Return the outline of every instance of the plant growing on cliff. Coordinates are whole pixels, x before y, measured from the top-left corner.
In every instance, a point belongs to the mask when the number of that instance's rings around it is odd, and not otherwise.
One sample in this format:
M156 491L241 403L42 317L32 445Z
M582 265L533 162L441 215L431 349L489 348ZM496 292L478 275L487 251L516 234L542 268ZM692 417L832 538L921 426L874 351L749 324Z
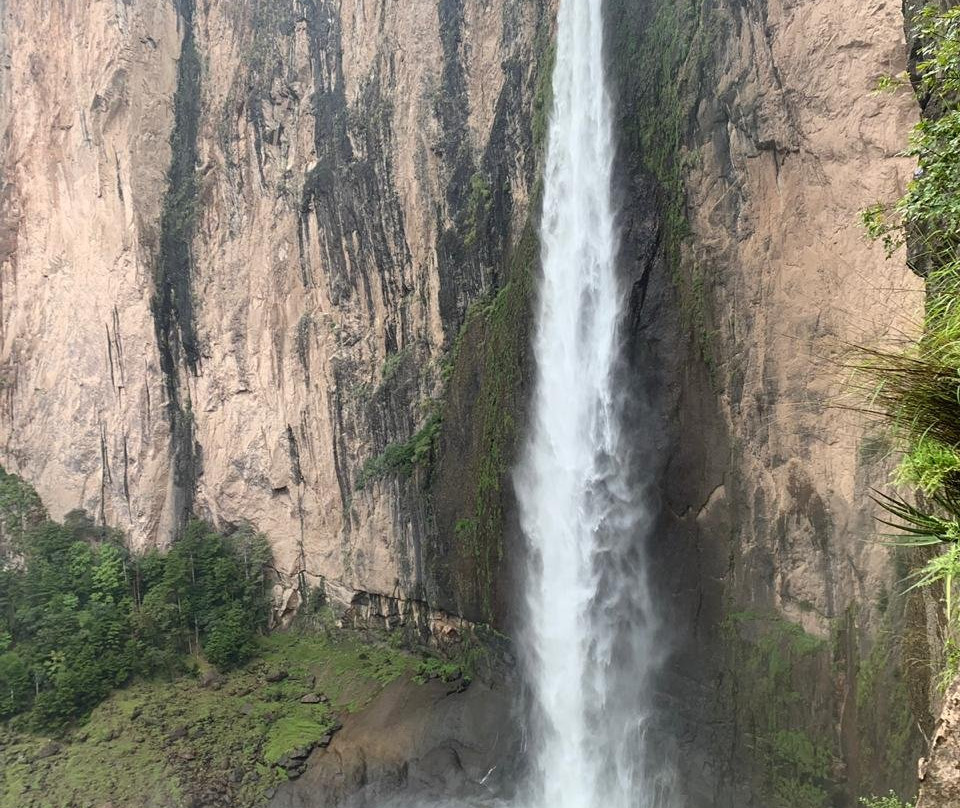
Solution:
M890 791L887 795L883 796L865 797L860 798L859 803L866 808L913 808L913 804L901 801L894 791Z
M56 728L85 715L113 690L137 675L173 674L182 670L185 653L204 654L221 669L235 666L250 656L255 635L267 620L264 569L271 556L263 537L242 528L228 538L195 521L166 555L152 552L144 556L130 555L117 532L98 525L83 512L73 512L60 524L48 520L26 525L14 542L15 561L0 566L0 719L29 711L32 722L44 728ZM0 471L0 523L21 523L22 505L40 502L30 487ZM9 489L19 492L14 498L1 496Z
M923 43L915 70L915 88L922 105L929 112L914 128L906 154L917 159L918 167L905 195L893 205L877 203L863 212L863 221L871 238L881 239L890 253L908 241L911 248L910 264L924 275L932 268L955 264L960 246L960 7L944 11L932 5L924 8L919 17L918 40Z
M357 478L356 485L357 490L363 490L368 483L393 475L403 478L408 477L416 467L427 466L434 454L442 423L442 415L436 410L428 418L423 427L408 440L387 445L382 453L368 459L363 465Z
M894 480L919 492L918 505L901 497L879 494L874 498L888 512L884 523L901 531L893 540L901 546L942 548L939 554L928 556L912 577L911 589L937 587L943 591L948 676L955 674L958 655L953 653L960 623L954 588L960 572L960 8L943 11L932 5L921 12L918 35L922 45L915 69L914 86L926 115L913 131L906 155L917 158L918 167L903 197L892 205L876 204L862 213L868 236L883 243L889 254L907 244L909 266L927 279L927 303L922 334L916 342L897 352L865 351L860 366L870 382L869 409L887 419L904 455ZM902 805L892 795L863 803L878 808Z

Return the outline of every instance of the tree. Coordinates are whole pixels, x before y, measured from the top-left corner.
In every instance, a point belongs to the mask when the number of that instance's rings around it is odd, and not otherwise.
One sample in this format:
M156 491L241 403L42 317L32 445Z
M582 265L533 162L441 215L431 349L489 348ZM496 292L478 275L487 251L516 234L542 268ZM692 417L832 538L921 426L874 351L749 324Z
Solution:
M235 667L248 659L253 651L253 635L248 618L240 604L236 603L224 609L212 622L208 635L204 643L204 651L209 661L222 670Z
M29 670L26 664L17 653L11 651L0 655L0 718L7 718L24 710L28 706L31 689Z

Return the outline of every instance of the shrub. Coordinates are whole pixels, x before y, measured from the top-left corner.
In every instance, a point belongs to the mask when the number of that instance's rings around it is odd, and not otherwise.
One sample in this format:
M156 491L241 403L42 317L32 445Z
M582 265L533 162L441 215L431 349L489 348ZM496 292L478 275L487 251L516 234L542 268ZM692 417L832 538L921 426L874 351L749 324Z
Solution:
M0 567L0 718L31 710L33 723L43 728L58 728L86 714L114 688L125 684L134 675L174 674L182 670L184 654L205 652L212 663L222 668L238 665L251 655L255 633L267 622L265 569L271 558L265 538L246 527L227 537L201 522L190 522L183 536L165 556L155 552L133 557L115 534L80 512L70 513L63 524L39 520L30 490L0 471L0 518L3 514L3 492L16 489L15 502L29 505L30 519L17 517L19 560Z
M860 804L866 808L913 808L912 803L902 802L892 790L888 795L884 796L864 797L859 800Z

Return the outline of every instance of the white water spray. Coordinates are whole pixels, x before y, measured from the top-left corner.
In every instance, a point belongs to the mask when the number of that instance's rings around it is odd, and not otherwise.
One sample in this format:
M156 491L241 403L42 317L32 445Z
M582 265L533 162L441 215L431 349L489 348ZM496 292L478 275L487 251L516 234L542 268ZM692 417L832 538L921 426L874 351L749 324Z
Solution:
M651 677L659 663L653 610L645 575L642 534L647 527L630 475L615 384L623 294L615 270L618 242L611 192L614 149L611 104L604 78L602 0L560 0L554 78L554 106L549 132L541 237L543 272L535 345L537 372L530 440L515 478L523 528L532 555L527 584L527 627L521 641L537 719L530 734L535 760L528 801L541 808L651 808L671 805L669 768L650 747Z

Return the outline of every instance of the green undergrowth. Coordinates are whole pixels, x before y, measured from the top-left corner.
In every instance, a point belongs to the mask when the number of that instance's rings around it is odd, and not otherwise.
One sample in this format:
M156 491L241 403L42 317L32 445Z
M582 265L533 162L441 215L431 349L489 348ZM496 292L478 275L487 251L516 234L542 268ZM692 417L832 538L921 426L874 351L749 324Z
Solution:
M820 668L829 657L830 646L828 641L810 635L799 626L771 613L745 611L729 615L724 624L728 665L737 675L728 685L735 688L750 687L747 694L730 693L730 697L737 706L737 720L742 729L753 763L754 786L765 798L770 808L827 808L831 803L835 765L839 752L828 728L819 731L808 727L807 715L819 696L815 690Z
M903 459L894 480L908 495L877 493L876 500L888 511L884 522L898 531L891 540L900 545L934 548L911 578L910 588L924 588L938 596L942 592L947 668L941 679L946 684L956 675L960 655L953 652L960 640L960 616L955 589L960 570L960 311L960 17L960 9L942 10L933 4L920 12L915 27L921 43L914 84L926 114L913 130L907 154L917 159L918 168L904 195L894 203L879 202L864 211L863 221L869 236L884 243L889 254L907 244L909 265L927 279L927 302L921 337L897 351L865 350L858 364L868 409L886 422Z
M0 808L63 808L67 806L99 806L109 802L129 808L187 806L190 798L208 791L221 795L237 808L260 805L267 789L286 779L285 770L273 764L298 747L310 747L331 731L343 714L362 710L391 680L443 669L443 662L405 652L373 637L356 632L331 630L316 635L278 634L258 640L255 660L221 677L208 672L167 681L138 681L112 695L92 712L88 720L59 739L60 749L48 757L41 756L50 739L21 732L0 731ZM329 702L303 705L300 700L306 694L324 695Z

